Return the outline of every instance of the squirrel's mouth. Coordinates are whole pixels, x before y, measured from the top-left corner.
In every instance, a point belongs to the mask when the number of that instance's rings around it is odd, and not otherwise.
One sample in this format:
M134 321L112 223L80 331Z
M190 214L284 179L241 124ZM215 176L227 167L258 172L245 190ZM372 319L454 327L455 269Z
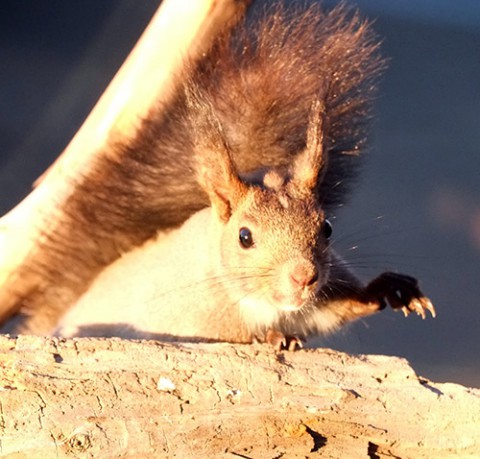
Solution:
M307 299L305 299L300 296L292 298L287 298L279 295L274 299L279 303L278 309L284 312L295 312L300 310L307 303Z
M291 313L298 312L317 300L317 285L313 286L310 286L300 290L285 292L276 291L271 298L276 306L276 309L282 312Z

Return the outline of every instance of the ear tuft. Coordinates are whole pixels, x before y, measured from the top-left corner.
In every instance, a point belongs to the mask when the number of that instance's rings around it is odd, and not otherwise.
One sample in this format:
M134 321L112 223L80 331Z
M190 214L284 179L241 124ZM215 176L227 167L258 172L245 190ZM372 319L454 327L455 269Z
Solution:
M296 157L292 167L291 182L297 191L310 192L314 190L325 172L327 164L327 157L325 145L326 130L325 111L324 103L317 99L313 103L311 108L308 127L307 131L306 146L303 152Z
M191 126L193 131L194 147L194 164L198 182L207 194L213 207L222 221L227 222L239 201L247 193L247 185L240 180L231 156L229 147L223 131L221 123L210 104L204 101L200 101L191 94L187 94L188 106L192 111Z

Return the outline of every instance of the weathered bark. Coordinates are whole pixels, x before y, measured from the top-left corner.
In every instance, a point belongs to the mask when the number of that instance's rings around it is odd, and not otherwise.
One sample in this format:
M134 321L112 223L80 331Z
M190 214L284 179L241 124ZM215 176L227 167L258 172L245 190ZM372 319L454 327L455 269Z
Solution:
M155 342L134 342L115 339L87 339L69 340L23 336L15 339L2 336L0 340L0 455L9 458L92 457L167 458L314 458L366 458L399 457L404 458L477 457L480 450L480 390L467 388L454 384L438 384L419 378L404 359L381 356L353 356L329 350L310 350L276 353L269 347L260 345L198 344L166 344Z

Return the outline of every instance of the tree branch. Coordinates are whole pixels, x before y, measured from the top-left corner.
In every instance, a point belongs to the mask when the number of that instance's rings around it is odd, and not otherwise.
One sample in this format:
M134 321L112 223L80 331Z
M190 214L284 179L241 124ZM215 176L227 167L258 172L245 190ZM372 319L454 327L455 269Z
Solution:
M352 356L330 350L308 350L276 353L269 347L260 345L198 344L167 344L150 341L136 342L114 339L85 339L69 340L23 336L18 338L0 337L0 432L2 457L43 458L47 457L238 458L303 458L307 457L358 458L400 457L404 458L474 457L480 450L480 390L467 388L454 384L437 384L418 377L405 360L393 357L377 356Z

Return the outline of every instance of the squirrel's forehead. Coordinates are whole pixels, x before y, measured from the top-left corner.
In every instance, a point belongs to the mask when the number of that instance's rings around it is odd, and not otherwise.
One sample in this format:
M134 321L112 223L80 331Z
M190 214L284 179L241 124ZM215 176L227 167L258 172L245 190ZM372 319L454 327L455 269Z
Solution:
M309 219L319 219L323 220L323 211L314 199L300 199L289 196L286 192L280 191L272 192L268 190L263 190L255 196L255 201L254 212L262 218L262 216L267 219L272 218L279 219L291 217L302 219L305 217Z

